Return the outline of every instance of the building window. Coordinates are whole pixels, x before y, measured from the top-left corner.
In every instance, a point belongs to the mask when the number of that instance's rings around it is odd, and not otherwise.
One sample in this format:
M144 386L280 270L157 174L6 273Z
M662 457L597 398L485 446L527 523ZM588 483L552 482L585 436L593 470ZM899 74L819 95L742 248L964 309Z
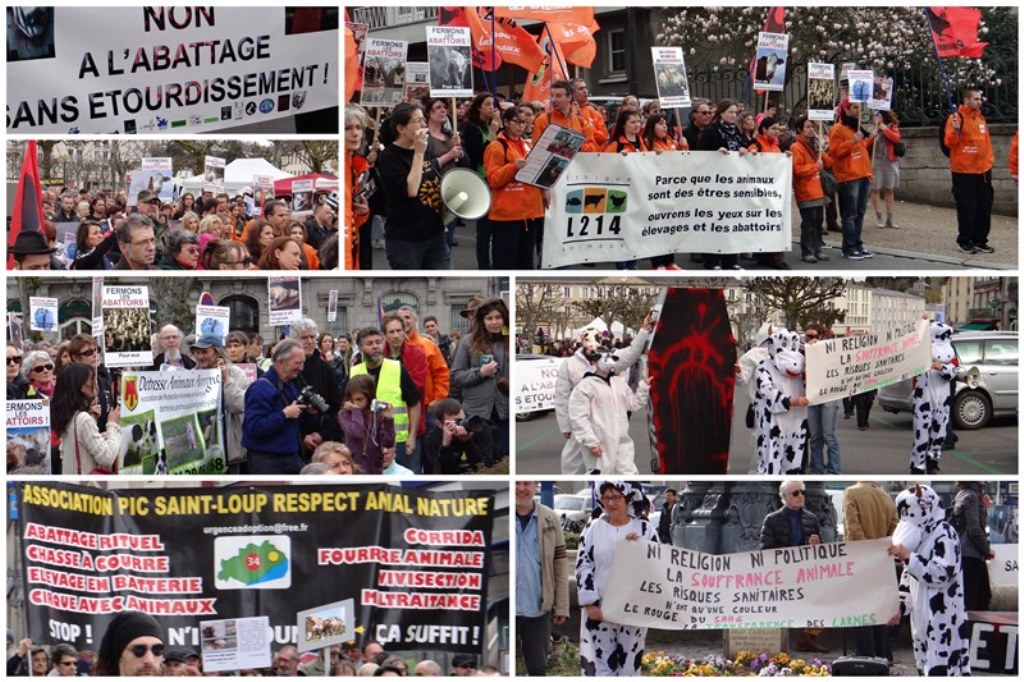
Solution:
M622 29L607 31L608 42L609 66L609 74L623 74L626 70L626 48L625 31Z
M563 288L563 296L567 298L571 297L571 290L569 286Z
M254 298L244 295L231 295L221 300L219 305L229 307L230 315L231 329L245 332L251 336L259 333L259 304Z
M469 320L461 315L465 307L465 303L458 303L450 305L451 313L451 331L457 331L464 336L468 333L469 327ZM452 351L454 358L454 347Z

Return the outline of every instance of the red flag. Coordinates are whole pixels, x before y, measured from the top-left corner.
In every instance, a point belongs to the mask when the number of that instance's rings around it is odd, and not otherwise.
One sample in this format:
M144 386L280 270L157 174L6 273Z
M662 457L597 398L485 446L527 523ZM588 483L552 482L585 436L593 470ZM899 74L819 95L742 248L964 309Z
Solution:
M562 22L548 22L547 27L555 41L559 44L567 62L585 68L591 68L597 49L594 33L599 27L596 21L589 25L585 25Z
M8 271L14 269L14 257L10 251L22 229L42 232L43 223L42 189L39 176L37 143L34 139L27 142L12 211L8 245L9 253L7 264Z
M762 32L775 33L786 33L785 18L785 7L769 7L763 26ZM755 56L751 58L749 69L750 84L755 83L756 65L756 49ZM760 96L767 91L758 89L754 91Z
M495 54L492 48L492 42L489 29L481 18L476 8L454 7L439 7L437 26L469 27L471 34L473 67L487 71L491 71L503 65L500 54Z
M940 57L958 57L981 58L988 42L978 42L978 31L981 18L981 11L975 8L961 7L927 7L927 15L934 43Z

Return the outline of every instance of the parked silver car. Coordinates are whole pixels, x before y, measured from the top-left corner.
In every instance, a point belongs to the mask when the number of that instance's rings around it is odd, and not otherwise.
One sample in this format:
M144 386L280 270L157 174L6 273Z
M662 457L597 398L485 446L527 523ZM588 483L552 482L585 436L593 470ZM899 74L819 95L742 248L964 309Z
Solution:
M984 427L993 416L1016 415L1018 411L1018 334L1014 332L991 331L987 332L969 331L954 334L952 341L957 353L961 369L966 370L976 366L980 372L980 384L972 390L964 382L957 382L952 412L956 429L971 430ZM878 402L885 411L894 413L913 410L912 381L909 380L884 387L878 391Z

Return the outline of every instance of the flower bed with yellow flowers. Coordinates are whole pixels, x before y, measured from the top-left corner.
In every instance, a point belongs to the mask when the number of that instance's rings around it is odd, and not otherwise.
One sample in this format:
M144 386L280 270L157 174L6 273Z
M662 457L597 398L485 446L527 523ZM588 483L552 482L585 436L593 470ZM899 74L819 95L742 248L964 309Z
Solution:
M650 651L645 653L642 659L642 673L648 676L829 676L832 668L828 662L816 658L810 661L800 658L791 658L785 651L771 657L766 654L755 655L751 652L743 651L739 652L734 659L711 655L699 660L661 651Z

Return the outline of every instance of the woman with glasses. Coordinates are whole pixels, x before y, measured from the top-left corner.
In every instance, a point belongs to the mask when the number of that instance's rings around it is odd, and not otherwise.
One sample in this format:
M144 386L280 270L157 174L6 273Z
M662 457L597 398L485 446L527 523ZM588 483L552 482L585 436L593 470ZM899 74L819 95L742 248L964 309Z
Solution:
M7 400L22 400L28 397L29 384L27 379L21 374L21 369L23 358L22 353L14 346L10 344L6 345L7 388Z
M210 242L202 252L201 257L202 266L204 270L235 270L256 269L251 263L251 258L249 252L244 244L230 240L220 239Z
M448 108L445 100L440 98L431 98L428 103L428 155L438 160L441 175L461 164L468 166L468 158L463 153L459 133L451 130ZM446 226L446 242L450 248L455 245L454 238L454 232L459 219L454 217Z
M94 403L98 398L96 374L93 368L84 363L74 362L62 370L51 404L51 429L60 435L61 472L66 475L114 473L121 443L120 408L115 406L108 414L105 432L100 430L93 409Z
M92 367L95 373L97 389L97 400L94 410L99 430L103 431L106 427L107 416L115 403L112 387L113 380L109 371L101 362L102 358L94 337L85 333L80 333L72 337L68 346L69 356L72 362L84 363Z
M157 263L157 267L162 270L196 270L199 266L199 238L195 233L180 229L170 231L166 238L167 249L164 253L162 259Z
M430 157L427 150L429 135L422 106L417 102L398 104L384 126L380 140L386 145L376 164L387 209L385 252L391 268L395 270L419 269L446 270L451 268L450 252L445 239L445 229L442 217L444 209L440 191L440 175L436 160Z
M615 588L607 583L618 542L643 540L658 542L656 528L644 517L650 505L639 484L626 481L603 481L595 489L597 496L593 518L584 529L580 539L576 567L576 577L579 603L582 609L579 651L582 676L639 676L647 628L605 623L601 607L606 590Z
M48 352L42 351L32 351L24 358L21 368L21 373L28 385L26 398L33 398L40 397L47 399L53 395L55 384L54 362Z
M540 189L514 180L516 173L526 165L526 157L530 151L530 143L523 137L524 121L518 108L510 107L501 112L504 128L498 135L496 140L488 145L484 154L484 164L488 183L492 191L492 200L488 219L492 226L493 251L491 260L494 269L505 270L534 270L533 256L535 244L534 240L544 216L543 198Z

